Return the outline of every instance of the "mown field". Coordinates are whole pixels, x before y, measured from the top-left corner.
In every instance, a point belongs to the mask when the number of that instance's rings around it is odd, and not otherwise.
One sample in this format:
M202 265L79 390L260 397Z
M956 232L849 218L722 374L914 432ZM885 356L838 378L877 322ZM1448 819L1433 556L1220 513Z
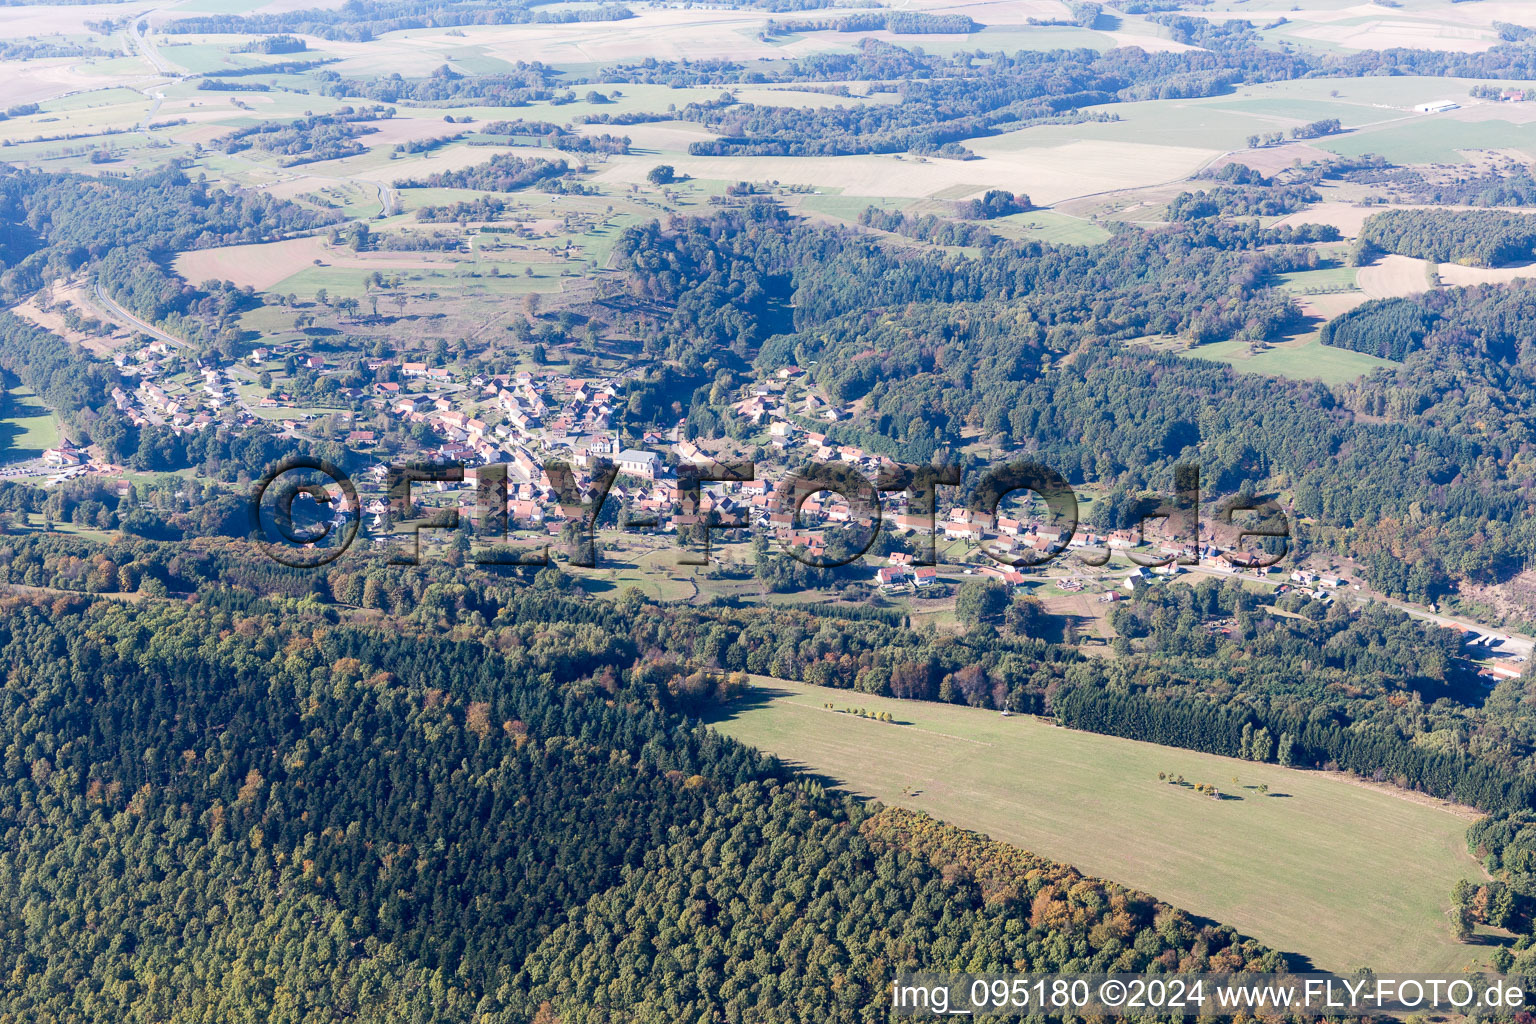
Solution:
M1480 866L1465 852L1464 833L1471 814L1317 772L1304 772L1058 728L1040 720L948 705L903 701L759 678L752 695L714 723L722 732L825 776L851 792L916 809L1137 888L1192 911L1227 923L1274 947L1307 956L1321 969L1416 972L1457 970L1486 957L1489 947L1456 943L1448 917L1450 887L1456 879L1481 877ZM1227 798L1219 801L1157 779L1158 771L1216 785ZM885 724L826 709L824 704L891 712L900 724Z
M20 462L39 457L48 448L56 446L59 442L58 425L51 411L41 404L31 389L19 386L10 390L10 403L4 410L5 416L0 419L0 464Z
M1204 345L1178 352L1186 357L1212 360L1225 363L1240 371L1299 380L1318 380L1328 384L1339 384L1354 380L1375 370L1395 365L1390 361L1366 354L1322 345L1315 333L1299 338L1286 340L1257 353L1250 352L1247 342L1233 340Z

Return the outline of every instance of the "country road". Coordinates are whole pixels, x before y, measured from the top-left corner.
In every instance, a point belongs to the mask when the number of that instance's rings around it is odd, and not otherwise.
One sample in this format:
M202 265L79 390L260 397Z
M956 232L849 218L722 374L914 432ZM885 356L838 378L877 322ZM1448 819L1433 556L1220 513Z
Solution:
M179 82L202 76L189 73L187 69L174 67L160 53L153 37L149 19L162 10L157 8L141 13L126 30L128 38L140 54L152 63L158 72ZM392 184L363 178L315 174L299 171L294 173L296 177L356 185L376 190L381 206L380 216L386 218L393 216L397 210L397 197ZM142 90L152 102L149 110L136 127L145 130L159 110L164 98L164 94L158 86ZM250 164L270 170L258 162L242 154L241 158Z
M1357 599L1356 604L1367 600L1390 606L1405 613L1413 618L1432 622L1442 627L1457 628L1486 636L1502 638L1504 643L1500 650L1504 652L1514 652L1529 657L1536 651L1536 639L1501 627L1494 627L1465 618L1438 614L1421 607L1386 597L1376 592L1340 590L1337 595L1341 598ZM1246 580L1254 578L1242 573L1221 570L1203 566L1186 566L1188 571L1224 579L1238 577ZM1265 581L1276 583L1289 581Z
M147 131L162 104L164 97L163 92L157 88L145 89L144 94L151 99L151 106L135 127L142 131Z

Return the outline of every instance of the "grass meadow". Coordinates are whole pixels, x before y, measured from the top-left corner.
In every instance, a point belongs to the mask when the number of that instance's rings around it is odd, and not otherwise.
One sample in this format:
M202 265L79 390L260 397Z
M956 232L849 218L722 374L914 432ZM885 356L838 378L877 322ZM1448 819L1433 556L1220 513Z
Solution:
M1448 916L1450 887L1459 878L1481 878L1481 868L1466 852L1464 834L1471 814L1324 773L1300 771L1059 728L1041 720L949 705L903 701L758 677L753 693L713 723L722 732L823 776L851 792L924 812L1147 892L1197 914L1214 917L1280 950L1305 955L1319 968L1344 971L1367 965L1379 971L1456 970L1485 957L1489 947L1456 943ZM1157 779L1159 771L1215 785L1229 798L1219 801ZM826 709L825 703L893 714L900 725L885 724Z
M1257 353L1250 352L1248 344L1242 341L1227 341L1203 345L1195 349L1179 349L1180 355L1226 363L1237 370L1296 380L1315 380L1330 384L1339 384L1354 380L1377 369L1397 365L1390 361L1363 353L1323 345L1315 333L1274 344Z
M0 419L0 464L20 462L40 457L44 450L54 447L59 443L58 425L52 412L42 405L31 389L19 386L9 390L10 402L2 408L6 415Z

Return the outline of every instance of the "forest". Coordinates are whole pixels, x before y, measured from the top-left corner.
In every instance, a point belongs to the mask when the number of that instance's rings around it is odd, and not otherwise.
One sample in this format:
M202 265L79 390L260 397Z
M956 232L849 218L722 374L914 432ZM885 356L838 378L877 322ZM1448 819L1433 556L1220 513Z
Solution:
M1478 882L1458 881L1451 891L1452 905L1458 930L1466 934L1478 923L1507 929L1519 936L1513 947L1497 950L1492 960L1497 969L1527 974L1536 968L1536 874L1532 870L1532 857L1536 852L1536 815L1524 810L1495 813L1474 823L1467 831L1468 851L1482 863L1492 878Z
M1181 192L1168 203L1167 220L1178 222L1215 217L1272 217L1293 213L1322 198L1316 190L1306 185L1286 185L1258 188L1229 185L1219 185L1199 192Z
M0 275L0 294L11 299L33 292L58 277L66 277L90 260L123 250L151 257L163 257L180 250L274 240L290 233L333 223L341 218L334 211L317 211L255 191L226 191L188 177L183 170L173 165L161 171L126 179L5 169L0 175L0 218L4 271ZM178 279L168 277L167 287L183 288Z
M914 814L858 804L688 720L681 703L725 685L716 671L652 655L581 618L562 621L508 607L473 630L428 630L326 625L261 598L204 605L132 604L71 598L4 599L0 651L12 679L0 698L8 726L0 798L11 829L0 867L0 903L12 929L1 958L9 978L0 1012L10 1018L113 1022L142 1018L320 1022L343 1016L402 1022L442 1017L493 1024L699 1019L864 1021L884 1019L880 995L898 964L935 969L1276 970L1283 956L1137 893Z
M1536 254L1536 223L1523 214L1491 210L1460 211L1429 209L1425 210L1391 210L1372 215L1365 222L1351 254L1357 265L1369 264L1381 253L1390 253L1438 262L1452 262L1470 266L1493 267L1529 260Z
M893 11L857 14L833 19L801 19L781 22L770 19L763 30L764 35L770 36L812 31L869 32L886 30L896 35L950 34L964 34L979 31L983 26L964 15L936 15L917 12Z
M397 73L366 79L344 78L334 71L323 70L317 73L321 94L342 97L357 97L381 103L415 102L434 103L463 99L491 105L513 107L526 105L532 100L552 100L559 73L555 69L537 62L529 64L518 62L515 70L484 75L464 76L444 66L425 78L406 79Z
M115 374L104 364L60 343L56 336L8 311L0 312L0 371L20 380L69 423L81 431L96 418L96 411L111 405L107 396L116 383Z
M1340 384L1250 372L1291 358L1310 371L1315 291L1333 290L1337 227L1264 225L1344 192L1478 209L1382 212L1366 220L1354 262L1395 254L1488 267L1536 257L1536 179L1513 161L1404 168L1370 155L1299 161L1270 147L1339 134L1351 77L1441 76L1500 101L1509 78L1536 79L1531 32L1495 22L1502 44L1469 53L1277 46L1272 25L1214 16L1200 0L1069 1L1042 35L1116 47L989 53L1020 26L828 0L727 0L702 6L751 52L808 53L804 31L839 31L831 51L774 59L594 58L555 67L474 27L591 22L580 33L641 37L663 12L599 0L357 0L322 8L302 2L95 28L117 51L164 31L189 65L165 115L142 78L119 101L146 120L77 155L92 175L0 168L0 298L82 321L68 277L190 343L145 369L142 337L104 325L85 348L0 309L0 383L26 386L108 473L0 480L0 972L0 1023L769 1024L882 1020L894 971L1277 970L1289 955L1141 893L913 812L862 800L705 727L768 676L878 697L949 704L1297 770L1331 771L1480 809L1465 844L1488 874L1449 890L1451 929L1509 929L1516 941L1467 954L1536 977L1536 669L1493 685L1478 676L1459 635L1382 603L1316 600L1188 576L1090 609L1108 628L1088 642L1064 606L955 569L942 599L870 596L869 571L805 565L762 534L674 602L561 567L477 565L470 519L412 569L367 543L316 572L279 566L252 540L250 481L297 453L357 472L513 425L494 395L522 372L557 381L533 451L579 450L574 379L619 392L592 420L621 444L768 440L738 409L759 390L837 405L835 422L786 412L787 423L881 458L956 466L958 504L986 505L983 469L1027 456L1082 487L1093 528L1134 527L1185 464L1198 465L1204 502L1274 499L1294 526L1291 551L1340 557L1368 588L1425 605L1463 599L1536 565L1536 285L1448 288L1351 306L1318 330L1324 364L1379 367ZM1008 133L1086 141L1148 137L1139 102L1216 97L1187 116L1286 128L1250 138L1254 152L1180 182L1066 206L1050 180L995 178ZM134 425L109 396L146 373L196 383L199 360L237 371L241 398L204 426ZM926 187L921 200L686 158L885 155L846 163L975 184ZM304 236L314 242L268 291L176 274L178 252ZM106 52L60 39L0 45L8 59L90 60ZM415 406L485 416L472 436L390 408L409 391ZM353 256L459 250L527 276L491 282L468 261ZM70 124L104 114L46 98L6 112ZM1128 48L1122 18L1141 13L1178 53ZM1243 95L1302 78L1297 117ZM347 169L248 174L366 153L385 131L392 141ZM361 59L366 41L403 31L400 63ZM599 520L621 530L647 499L636 487ZM259 393L306 425L240 416ZM868 550L886 556L922 543L889 525ZM852 528L825 533L832 559L856 547ZM389 163L452 140L452 157ZM54 140L8 150L33 167ZM548 535L567 560L579 528ZM1212 150L1241 149L1244 126Z
M366 122L392 117L394 111L376 107L357 109L344 107L331 114L310 116L288 122L261 122L238 130L212 143L230 154L253 148L285 158L279 161L281 167L357 155L368 148L356 139L379 130Z
M1485 696L1459 659L1459 637L1385 607L1327 609L1313 601L1289 602L1280 616L1234 582L1148 592L1116 611L1117 658L1089 659L1050 639L1059 629L1029 598L976 607L970 630L959 635L834 606L812 610L722 604L697 608L649 603L633 592L617 602L593 599L559 569L471 568L467 532L444 561L404 574L380 556L345 559L323 574L287 569L254 554L246 543L192 532L185 541L157 540L150 526L142 537L106 548L67 535L0 537L0 581L85 593L195 594L204 603L244 605L257 598L290 601L323 623L342 623L346 608L370 609L432 632L476 630L502 619L587 624L612 641L707 674L690 684L680 677L674 697L684 711L714 688L708 673L753 673L882 695L1053 715L1073 727L1197 750L1306 767L1334 767L1492 811L1536 809L1536 725L1523 698L1524 680L1503 681ZM118 503L119 516L159 512L162 523L221 514L217 499L145 490L133 503ZM48 512L64 522L77 506L94 516L116 498L84 491L48 496L0 490L0 506ZM1228 670L1236 659L1246 667L1239 679ZM226 513L237 518L245 509L236 501Z
M676 87L781 82L871 82L898 95L900 102L810 109L729 102L690 103L667 116L699 121L721 137L691 144L698 155L816 156L895 152L938 153L962 140L1059 120L1109 119L1116 115L1098 107L1126 102L1219 95L1238 85L1315 77L1418 75L1487 79L1536 77L1536 48L1506 42L1480 54L1397 49L1343 55L1284 53L1262 47L1250 22L1220 21L1169 13L1154 17L1179 41L1202 49L1150 54L1139 49L964 52L951 56L930 55L869 37L859 41L856 52L821 54L788 61L657 60L612 64L583 75L558 76L542 64L520 65L516 72L466 76L443 66L426 78L343 79L333 72L321 72L327 94L390 102L467 101L517 107L534 100L560 100L559 88L601 83L661 83ZM414 0L349 4L337 11L302 11L248 16L216 15L176 21L181 31L309 32L327 38L363 38L400 28L565 19L605 19L633 16L625 7L580 5L557 12L516 5L487 14L479 0L427 7ZM977 27L962 15L956 23L903 11L815 20L810 24L870 31L885 23L892 32L969 31ZM1340 131L1337 119L1323 119L1294 129L1291 138L1311 138ZM585 115L588 121L623 123L660 118L661 114ZM770 32L803 29L797 22L769 22ZM783 9L821 9L820 3Z
M253 289L214 280L192 285L169 269L169 261L180 250L273 240L340 221L339 212L313 209L254 190L226 191L192 179L176 164L135 179L16 171L0 174L0 235L6 239L0 252L0 295L12 301L87 267L102 287L126 308L191 342L231 356L238 340L233 317L257 302ZM78 407L80 401L65 396L57 407L65 411ZM112 374L108 368L81 366L81 373Z
M481 190L496 192L510 192L563 176L570 170L565 161L520 157L512 154L500 153L494 155L485 163L462 169L435 172L427 176L400 182L399 186L405 188L451 188Z
M480 134L490 136L507 136L513 144L541 146L548 145L563 151L589 153L629 153L629 139L608 134L594 135L583 135L549 122L536 122L520 120L489 121L478 130Z
M893 86L899 103L807 109L739 103L727 92L717 102L688 104L676 116L704 124L723 138L693 142L689 152L701 155L773 155L822 156L906 151L915 147L931 149L966 139L1009 131L1092 106L1144 98L1211 95L1237 82L1287 77L1282 58L1251 53L1237 60L1206 53L1148 55L1135 50L1121 50L1107 56L1084 50L995 54L982 64L966 57L950 59L911 55L916 67ZM881 43L866 39L862 44L866 64L885 59ZM805 62L806 69L825 70L822 62Z
M308 8L252 15L214 14L169 21L166 31L182 34L232 33L262 35L313 35L324 39L365 42L385 33L416 28L446 28L474 25L615 21L634 17L633 12L619 4L576 2L561 10L539 10L536 2L497 3L486 0L449 0L445 3L422 0L350 0L338 8Z
M1152 333L1186 333L1198 343L1237 337L1253 340L1266 338L1298 316L1294 300L1266 283L1273 274L1316 266L1316 251L1294 243L1337 238L1334 228L1268 231L1247 226L1206 223L1155 233L1125 228L1116 245L1082 247L1011 241L991 248L984 259L933 251L896 251L867 236L797 222L769 204L757 203L742 212L627 229L618 246L636 295L671 303L676 310L662 339L674 360L727 348L748 359L777 320L781 306L794 305L794 326L804 331L824 325L851 310L872 310L891 305L923 306L944 317L943 303L1010 301L1061 349L1082 337L1129 338ZM785 336L757 362L761 370L794 362L797 338ZM830 338L821 330L811 332L798 360L809 363Z

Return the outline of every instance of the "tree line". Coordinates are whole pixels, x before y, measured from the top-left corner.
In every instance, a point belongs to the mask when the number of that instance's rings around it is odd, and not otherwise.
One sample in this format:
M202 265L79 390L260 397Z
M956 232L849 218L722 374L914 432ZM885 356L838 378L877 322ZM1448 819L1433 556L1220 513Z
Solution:
M1437 262L1452 262L1470 266L1495 267L1530 259L1536 252L1536 222L1522 214L1493 210L1457 211L1432 209L1383 211L1366 219L1351 254L1357 265L1368 264L1385 252Z
M175 34L307 35L335 41L366 42L389 32L426 28L450 28L473 25L538 24L614 21L635 17L632 11L620 4L579 2L559 10L540 10L532 2L494 3L483 0L450 0L436 3L425 0L352 0L337 9L310 8L264 14L209 14L167 24L166 31Z

